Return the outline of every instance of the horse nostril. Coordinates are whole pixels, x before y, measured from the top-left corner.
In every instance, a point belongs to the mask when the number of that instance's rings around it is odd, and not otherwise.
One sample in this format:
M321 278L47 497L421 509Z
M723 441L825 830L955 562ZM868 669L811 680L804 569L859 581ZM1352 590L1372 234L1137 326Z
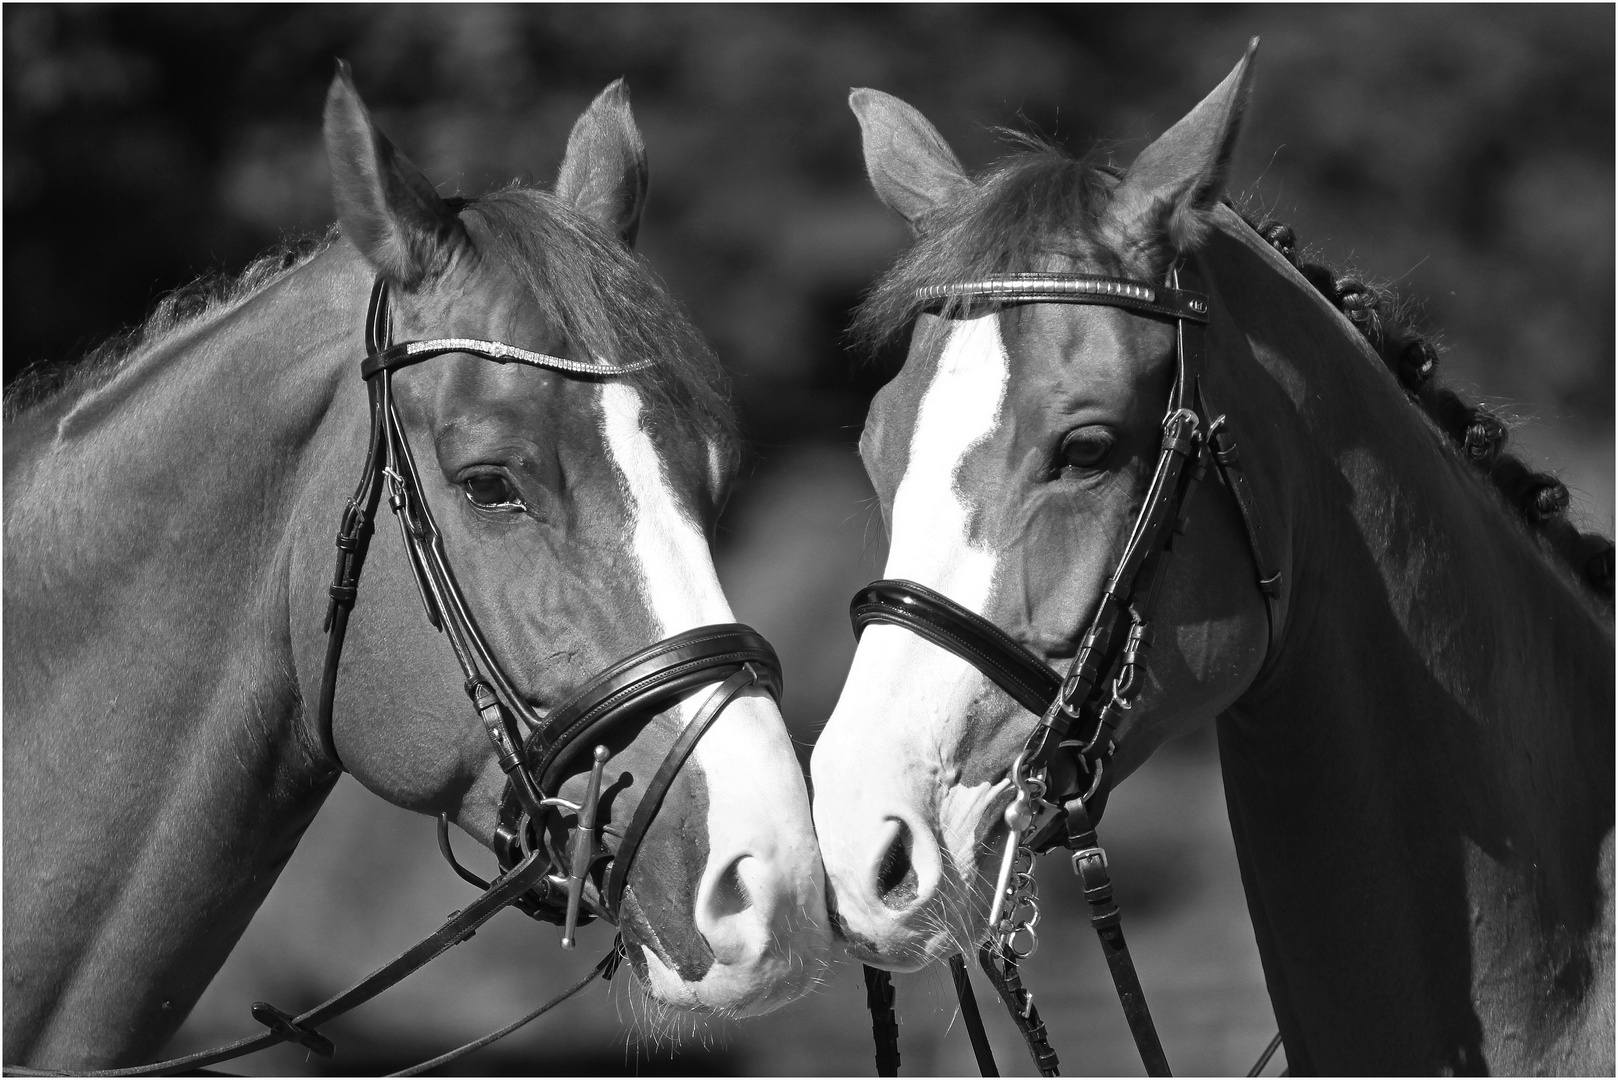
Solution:
M743 861L739 859L731 863L715 882L710 902L713 915L717 918L724 918L740 914L753 904L748 888L740 873L740 868Z
M885 853L879 867L876 885L878 897L887 908L901 910L912 905L918 897L918 881L912 857L913 838L908 825L900 820L897 834Z

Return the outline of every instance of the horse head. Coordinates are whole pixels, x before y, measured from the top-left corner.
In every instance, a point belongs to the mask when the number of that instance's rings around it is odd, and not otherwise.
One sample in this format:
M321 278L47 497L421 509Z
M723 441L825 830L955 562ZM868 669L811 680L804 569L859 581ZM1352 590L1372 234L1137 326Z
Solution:
M470 613L514 691L544 723L594 674L663 638L732 620L707 544L738 457L719 370L703 343L631 250L648 185L645 153L621 81L605 90L575 124L553 192L512 188L460 206L446 203L377 129L343 71L326 102L326 137L342 234L364 260L355 270L387 282L393 338L497 340L595 367L583 375L456 354L394 372L393 408L413 450L421 490ZM803 781L776 702L762 680L744 687L700 737L630 845L625 836L667 753L721 680L709 677L552 755L548 796L580 803L597 742L612 755L600 781L605 854L632 861L618 895L607 897L600 863L586 886L588 908L618 916L633 966L665 1003L737 1014L767 1011L804 991L823 938L820 879ZM354 650L342 671L330 731L315 734L369 789L402 806L449 817L479 841L494 844L509 778L464 698L451 651L428 631L403 557L378 551L395 572L355 612ZM566 855L566 830L552 827L542 841ZM306 637L304 657L319 653L318 637Z
M733 621L708 546L737 458L719 364L632 247L646 189L646 158L621 82L603 92L574 126L554 190L510 186L477 200L445 200L376 127L343 67L329 90L324 127L341 233L297 259L265 258L209 303L163 306L113 364L87 365L77 382L7 419L6 786L29 811L6 814L6 877L6 924L8 1059L77 1068L148 1058L171 1036L251 918L343 768L387 801L450 821L495 851L525 911L558 922L617 920L631 964L658 998L677 1007L740 1016L769 1010L805 992L825 951L823 883L804 780L776 702L780 670L768 643Z
M1122 173L1040 147L1027 147L984 175L969 177L937 131L913 107L872 89L853 92L869 174L879 196L910 223L916 243L870 294L858 318L862 333L880 339L914 324L905 366L874 398L860 445L892 541L885 576L918 585L992 624L1033 655L1032 667L1068 667L1125 551L1158 466L1178 352L1177 323L1156 313L1097 303L1040 303L1008 292L984 302L987 278L1035 289L1056 278L1167 283L1170 270L1196 253L1219 201L1245 98L1250 58ZM1044 711L909 624L866 624L841 697L814 751L815 817L838 927L857 958L895 970L915 968L983 938L1013 784L1007 773ZM1159 605L1146 680L1116 733L1108 783L1126 775L1158 745L1226 706L1251 682L1266 654L1268 612L1253 582L1242 519L1228 493L1199 493L1194 532L1177 540ZM912 590L904 604L928 603Z

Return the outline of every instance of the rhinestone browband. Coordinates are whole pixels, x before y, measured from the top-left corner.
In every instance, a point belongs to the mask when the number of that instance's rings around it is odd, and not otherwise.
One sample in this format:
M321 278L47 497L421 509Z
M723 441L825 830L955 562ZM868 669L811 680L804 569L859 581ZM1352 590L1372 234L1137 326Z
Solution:
M915 293L917 301L932 305L951 300L982 300L999 303L1060 302L1124 307L1162 316L1207 323L1209 306L1207 297L1202 294L1128 279L1100 276L1029 273L1017 273L970 281L952 282L920 288Z

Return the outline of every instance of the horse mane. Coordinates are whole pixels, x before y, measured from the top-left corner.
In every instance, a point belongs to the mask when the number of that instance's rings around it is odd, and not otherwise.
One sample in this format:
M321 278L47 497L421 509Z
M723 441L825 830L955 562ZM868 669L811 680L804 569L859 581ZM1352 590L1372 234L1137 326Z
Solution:
M520 279L546 314L582 353L610 363L655 356L659 363L625 377L647 394L649 419L655 424L695 423L701 435L718 443L729 462L738 459L738 442L723 369L703 338L679 309L645 260L546 192L514 185L477 199L453 198L445 201L458 212L475 214L487 226L484 255L495 257ZM335 225L323 235L287 241L254 259L236 276L210 272L162 297L146 320L99 343L78 359L41 361L29 366L4 392L3 415L8 421L63 395L95 389L112 379L132 355L251 297L330 247L340 235Z
M1241 219L1280 254L1355 326L1405 391L1408 400L1423 411L1443 433L1452 449L1494 486L1520 521L1527 525L1599 600L1610 607L1614 596L1614 543L1596 532L1582 532L1567 519L1570 497L1567 487L1551 473L1537 472L1504 449L1509 437L1509 426L1490 408L1469 403L1434 379L1441 355L1437 347L1412 327L1407 307L1392 290L1370 286L1354 274L1342 274L1300 257L1292 228L1275 220L1258 223L1244 213Z
M867 292L855 314L850 335L873 351L903 332L923 309L916 290L949 282L1044 268L1053 255L1081 256L1104 273L1123 273L1122 260L1104 244L1097 225L1120 171L1094 153L1080 158L1047 141L1010 131L1015 152L974 179L974 190L924 221L921 236ZM1257 223L1245 214L1242 218L1356 327L1404 389L1408 400L1430 418L1443 433L1449 446L1501 495L1509 508L1598 601L1610 608L1614 594L1614 542L1594 532L1582 532L1567 519L1569 491L1554 475L1535 471L1504 449L1510 429L1487 407L1470 404L1435 380L1440 350L1410 325L1408 309L1392 292L1300 257L1291 228L1276 221Z
M289 238L252 260L238 275L210 271L162 296L144 321L114 333L76 358L42 359L29 364L5 390L0 413L7 422L58 398L97 389L112 379L128 359L146 348L246 300L328 248L339 236L335 225L321 235Z

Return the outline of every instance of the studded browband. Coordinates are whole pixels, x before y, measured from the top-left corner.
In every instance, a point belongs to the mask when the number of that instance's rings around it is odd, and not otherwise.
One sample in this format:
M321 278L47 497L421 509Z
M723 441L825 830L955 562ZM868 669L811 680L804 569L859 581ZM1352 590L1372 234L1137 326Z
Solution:
M916 298L928 308L952 301L965 301L968 305L1052 302L1120 307L1173 319L1207 323L1209 302L1203 294L1124 278L1046 273L1014 273L979 280L947 283L917 289Z

